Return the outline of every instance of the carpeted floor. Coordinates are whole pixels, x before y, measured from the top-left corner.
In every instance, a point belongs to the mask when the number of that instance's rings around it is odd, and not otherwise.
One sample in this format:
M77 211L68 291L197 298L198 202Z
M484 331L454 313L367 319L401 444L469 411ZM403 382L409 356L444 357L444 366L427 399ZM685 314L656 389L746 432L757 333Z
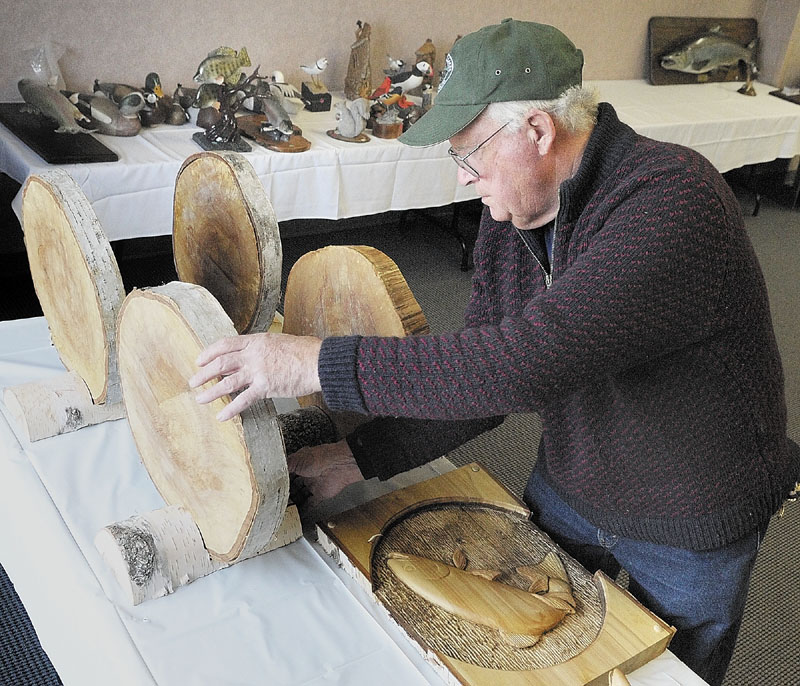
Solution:
M800 557L796 553L800 532L800 502L788 507L785 516L773 520L760 553L748 599L745 619L725 686L786 686L797 683L800 672ZM344 224L346 230L314 235L314 223L290 222L282 225L284 260L284 282L290 266L305 252L330 244L369 244L383 251L397 263L436 333L460 327L472 275L459 269L461 254L458 242L419 213L381 216L379 226L355 222ZM800 442L800 307L800 214L764 198L758 217L750 217L754 198L739 190L749 230L768 282L775 326L784 363L791 436ZM0 686L40 686L60 683L46 658L7 577L0 566ZM482 462L514 493L520 496L534 459L540 425L535 415L514 415L496 430L484 435L449 455L459 465L476 459ZM175 278L168 239L156 239L141 245L122 243L114 245L126 288L155 285ZM0 302L0 319L40 315L31 284L25 281L25 262L10 258L0 265L0 287L5 295ZM468 233L474 231L479 207L470 205L463 211L462 224ZM440 212L437 219L447 222L447 212ZM342 226L325 223L324 230Z

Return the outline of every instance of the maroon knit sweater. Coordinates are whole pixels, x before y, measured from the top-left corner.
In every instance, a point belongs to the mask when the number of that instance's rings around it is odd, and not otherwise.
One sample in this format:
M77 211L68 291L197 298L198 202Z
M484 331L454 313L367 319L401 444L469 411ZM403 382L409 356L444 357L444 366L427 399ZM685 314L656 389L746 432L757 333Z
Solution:
M474 420L517 412L539 412L544 425L536 468L566 502L596 525L621 535L694 549L711 549L735 540L770 518L800 476L800 457L787 439L783 378L763 277L745 230L738 203L726 183L705 158L689 149L644 138L619 121L612 107L603 102L577 174L562 185L554 239L551 287L546 286L547 255L536 239L529 249L509 222L496 222L484 211L474 255L473 290L463 329L456 333L405 338L350 337L325 339L318 361L324 397L331 408L416 420L375 419L348 439L365 477L387 476L440 455L500 419Z

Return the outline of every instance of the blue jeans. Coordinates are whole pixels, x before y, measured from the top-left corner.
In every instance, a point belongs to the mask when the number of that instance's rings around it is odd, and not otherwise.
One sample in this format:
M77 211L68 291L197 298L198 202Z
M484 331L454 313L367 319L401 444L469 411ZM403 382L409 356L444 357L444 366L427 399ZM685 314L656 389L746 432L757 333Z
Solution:
M627 538L598 529L569 506L535 473L525 490L524 499L533 512L533 521L563 549L591 572L600 569L614 579L622 566L631 577L628 590L645 606L677 630L670 646L671 651L712 686L721 685L732 655L744 608L750 576L766 526L722 548L706 551L694 551Z

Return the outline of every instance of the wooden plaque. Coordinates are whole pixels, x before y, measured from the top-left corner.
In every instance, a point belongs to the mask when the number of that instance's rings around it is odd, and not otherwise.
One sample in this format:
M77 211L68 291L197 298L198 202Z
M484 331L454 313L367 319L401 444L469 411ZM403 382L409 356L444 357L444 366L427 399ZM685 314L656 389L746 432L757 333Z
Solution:
M270 150L285 153L303 152L311 148L311 142L302 136L302 132L297 126L293 126L294 132L286 141L276 140L261 133L261 124L266 121L266 116L262 114L251 114L237 116L237 125L244 135Z
M727 81L746 81L745 69L734 67L704 74L694 74L662 69L660 62L662 56L709 32L712 28L719 26L723 34L744 46L757 37L757 20L750 18L712 18L690 17L652 17L648 23L648 52L649 80L652 85L682 84Z
M119 161L118 155L89 133L72 134L56 133L57 123L44 115L26 111L28 104L17 102L0 103L0 121L25 144L50 164L78 164Z
M429 332L427 321L398 267L390 258L377 249L367 246L329 246L303 255L293 266L289 274L284 299L284 315L283 332L296 335L312 335L320 337L353 335L400 336L425 334ZM353 413L331 413L341 438L366 417ZM315 405L325 409L321 393L298 398L298 402L304 406Z
M609 674L617 667L628 673L664 652L675 632L599 571L594 577L561 550L531 522L528 510L476 463L387 495L318 524L320 543L366 589L448 684L522 686L565 686L608 684ZM503 632L503 623L517 608L497 610L499 629L487 626L488 622L467 620L457 607L477 608L486 584L500 584L504 593L533 593L543 597L562 586L529 587L529 571L551 560L556 555L568 580L574 610L546 630L533 644L518 642L519 636ZM414 556L433 561L451 573L441 577L428 576L425 580L465 576L480 577L474 592L450 596L452 585L442 592L443 602L433 602L406 585L392 568L392 559Z
M240 153L229 152L201 152L190 157L183 163L176 180L174 202L173 245L176 270L180 280L201 285L213 294L231 319L238 334L265 331L272 323L279 296L282 258L282 251L278 225L275 214L262 185L251 165Z
M23 192L22 221L32 280L55 347L67 370L77 373L84 381L95 404L116 403L121 399L117 369L115 319L125 296L122 279L110 245L90 204L76 182L64 170L54 169L29 177Z
M288 501L289 483L282 437L271 400L258 402L231 420L219 423L215 415L231 400L228 396L202 406L194 400L198 391L189 388L186 381L197 371L195 360L203 348L222 337L235 335L233 324L213 296L201 286L176 281L159 287L132 291L124 301L118 321L119 363L124 399L133 436L145 467L167 505L177 505L186 509L201 532L204 545L213 559L229 563L264 551L283 520Z

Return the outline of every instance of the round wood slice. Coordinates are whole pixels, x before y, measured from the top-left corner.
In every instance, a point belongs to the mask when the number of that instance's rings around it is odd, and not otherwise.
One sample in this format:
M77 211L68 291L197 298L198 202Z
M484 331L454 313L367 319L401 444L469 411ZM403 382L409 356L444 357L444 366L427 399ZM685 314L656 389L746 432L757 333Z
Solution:
M319 337L354 335L398 336L427 334L429 327L419 305L396 264L382 252L369 246L329 246L303 255L293 266L289 275L284 298L284 317L283 332L298 335L313 335ZM325 406L320 393L298 398L298 402L304 406L315 405L329 411L341 437L345 435L366 417L352 413L330 412Z
M228 422L219 422L215 415L231 400L228 396L203 406L194 401L198 390L189 389L187 381L197 370L195 360L202 349L219 338L236 334L231 321L211 294L200 286L177 281L156 288L132 291L124 301L118 321L119 361L124 399L133 436L142 459L154 483L168 505L180 505L190 512L213 559L229 562L255 555L268 546L285 513L290 487L282 438L272 401L261 401Z
M115 319L125 296L124 286L111 247L89 202L76 182L64 170L54 169L29 177L23 192L22 221L32 280L55 347L66 368L77 373L85 381L94 404L113 403L121 399L117 369Z
M241 154L234 152L202 152L187 158L177 176L174 201L173 244L176 270L180 280L201 285L212 293L228 314L238 333L265 331L272 322L279 296L282 258L282 251L277 219L263 187L251 165Z

